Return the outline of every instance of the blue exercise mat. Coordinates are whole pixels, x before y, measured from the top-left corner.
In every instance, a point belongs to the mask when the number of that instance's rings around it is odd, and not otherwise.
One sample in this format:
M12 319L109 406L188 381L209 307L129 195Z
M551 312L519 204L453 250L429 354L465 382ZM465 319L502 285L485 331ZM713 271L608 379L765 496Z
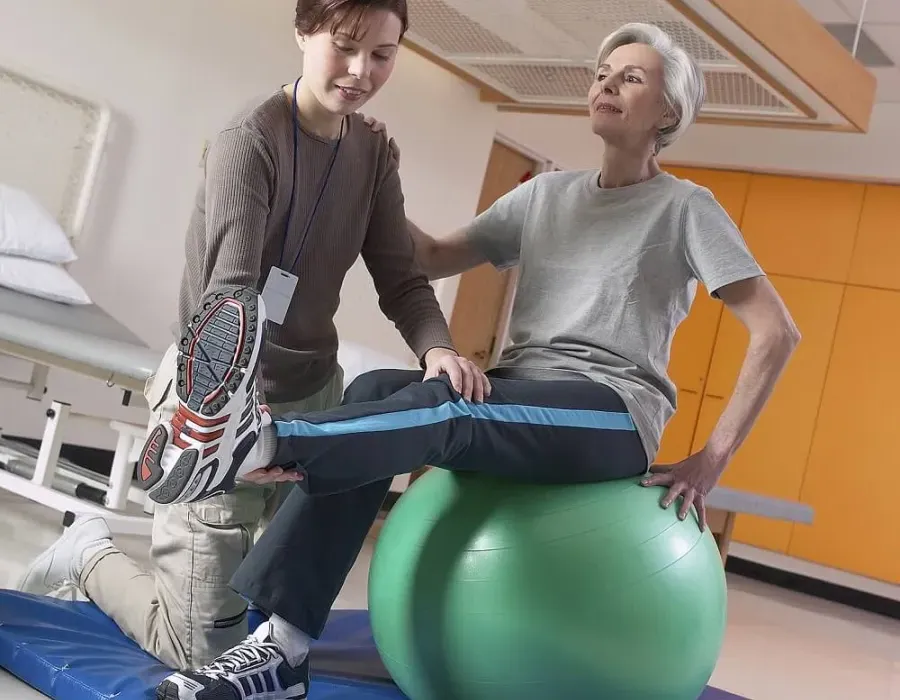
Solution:
M0 589L0 666L37 690L58 700L153 700L155 688L171 671L124 636L117 626L92 603L64 601ZM311 654L312 678L309 700L405 700L405 696L392 684L374 646L367 611L336 611L332 613L322 638L314 644ZM709 687L699 700L744 700L736 696ZM251 630L263 618L251 612L250 621Z

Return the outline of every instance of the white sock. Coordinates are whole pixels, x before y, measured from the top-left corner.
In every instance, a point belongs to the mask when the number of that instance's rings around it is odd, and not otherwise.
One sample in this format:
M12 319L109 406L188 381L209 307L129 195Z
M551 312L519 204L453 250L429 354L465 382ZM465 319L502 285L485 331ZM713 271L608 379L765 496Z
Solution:
M262 425L257 439L238 471L238 477L260 468L271 466L276 454L277 444L277 432L268 414L264 413L262 417Z
M289 664L295 667L305 659L309 651L310 637L302 631L276 615L270 617L271 628L270 626L272 640L277 644L284 654Z

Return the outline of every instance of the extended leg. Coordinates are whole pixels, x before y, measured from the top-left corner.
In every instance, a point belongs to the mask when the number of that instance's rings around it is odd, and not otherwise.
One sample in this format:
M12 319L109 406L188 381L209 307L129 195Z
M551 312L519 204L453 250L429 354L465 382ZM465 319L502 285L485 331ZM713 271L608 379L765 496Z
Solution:
M412 471L426 464L543 482L593 481L640 473L647 463L632 421L620 399L611 389L588 381L526 381L494 379L491 397L481 405L463 401L444 376L434 380L410 384L384 400L348 405L325 412L275 418L277 447L269 463L294 467L306 475L300 487L316 495L344 491Z

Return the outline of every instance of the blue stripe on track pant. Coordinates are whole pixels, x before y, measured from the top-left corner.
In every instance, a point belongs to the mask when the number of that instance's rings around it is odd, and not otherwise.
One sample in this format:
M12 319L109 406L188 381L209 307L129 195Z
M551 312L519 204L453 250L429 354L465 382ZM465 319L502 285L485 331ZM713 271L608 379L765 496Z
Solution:
M348 387L342 407L312 414L291 414L274 417L279 442L273 464L297 468L305 474L232 580L234 589L269 614L277 614L313 637L317 637L389 489L392 478L428 465L541 483L585 483L636 476L646 471L647 459L632 420L619 396L610 388L587 380L543 381L491 378L492 394L483 404L466 403L453 389L446 375L423 383L421 372L381 370L361 375Z

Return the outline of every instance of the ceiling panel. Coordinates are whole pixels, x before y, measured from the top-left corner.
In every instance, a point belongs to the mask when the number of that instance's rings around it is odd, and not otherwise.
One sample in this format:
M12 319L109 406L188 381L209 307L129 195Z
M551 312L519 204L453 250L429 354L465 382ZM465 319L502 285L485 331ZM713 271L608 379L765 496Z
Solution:
M877 98L879 103L896 103L900 102L900 69L896 68L887 68L883 69L872 69L878 80L877 93Z
M849 22L836 24L830 23L823 24L826 28L845 48L849 52L853 54L855 46L855 58L867 67L872 68L890 67L895 63L892 59L870 35L868 29L864 24L861 28Z
M864 24L864 30L879 47L886 54L890 57L897 66L900 66L900 24L887 24L883 25L871 24ZM900 0L895 1L900 5Z
M798 0L799 4L805 8L815 19L821 23L834 23L851 21L855 20L844 6L840 4L840 0Z
M587 95L594 78L593 70L587 66L560 66L537 64L482 64L472 63L468 67L510 88L521 100L550 100L556 102L562 100L576 104L585 103Z
M698 61L705 62L732 63L725 54L716 47L699 32L690 27L667 3L656 0L604 0L599 3L595 0L526 0L528 7L561 30L588 46L596 46L602 38L628 22L641 21L656 25L668 33Z
M519 49L441 0L416 0L409 5L410 25L415 28L415 33L425 38L432 44L448 54L500 55L517 56L523 54Z
M900 23L900 0L868 0L864 18L864 23L867 25L871 23ZM858 19L863 6L863 0L838 0L849 12L854 22Z

